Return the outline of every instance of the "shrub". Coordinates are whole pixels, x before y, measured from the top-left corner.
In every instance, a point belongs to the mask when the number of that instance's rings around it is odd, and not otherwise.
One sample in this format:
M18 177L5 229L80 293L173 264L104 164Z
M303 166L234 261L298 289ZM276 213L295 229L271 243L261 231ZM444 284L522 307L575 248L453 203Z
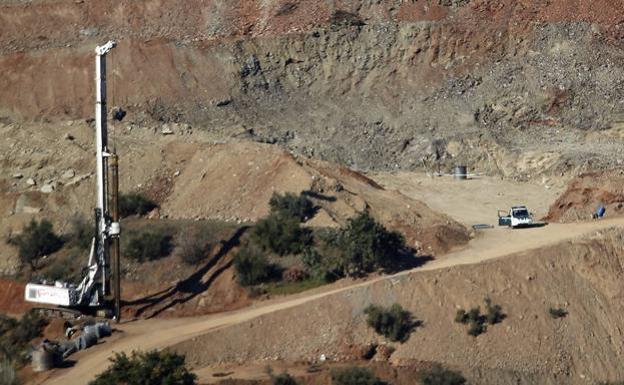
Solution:
M299 196L291 193L285 193L283 196L275 192L270 199L269 203L272 213L279 213L299 219L299 221L303 222L313 217L316 212L316 208L311 200L301 193Z
M95 235L95 224L87 220L81 215L74 215L70 220L70 225L71 231L70 235L71 239L71 243L76 246L82 250L87 250L91 247L92 241Z
M468 330L468 334L471 336L476 337L481 334L482 334L486 331L486 327L484 323L476 321L471 321L469 324L470 326Z
M18 381L15 369L11 361L5 358L5 359L0 360L0 384L5 385L17 385Z
M499 323L507 317L503 312L500 305L493 305L489 298L485 298L486 310L486 314L482 315L479 307L473 307L467 312L460 308L456 313L454 320L455 322L469 325L468 334L475 337L483 333L487 330L487 324L492 325Z
M374 220L368 212L364 212L349 220L346 228L341 231L338 237L337 243L343 254L343 272L349 276L360 276L380 268L391 268L396 265L405 248L405 241L402 235L396 232L389 231L382 225Z
M63 245L63 240L53 232L53 226L48 220L44 219L40 222L36 222L33 218L30 223L24 227L23 232L11 241L19 247L19 255L20 261L24 264L28 264L34 271L36 262L41 257L59 250Z
M343 259L342 252L335 244L329 243L333 241L326 238L334 236L330 234L337 234L337 231L330 231L326 230L318 232L317 247L306 247L300 257L309 275L316 279L331 282L344 276Z
M125 237L123 255L140 262L155 260L166 256L170 254L172 247L172 236L161 230L141 230L143 231L131 232Z
M385 308L375 305L371 305L363 311L367 316L367 323L370 327L374 328L377 333L383 335L393 341L405 342L408 338L414 326L411 314L402 308L401 305L395 303L389 308Z
M281 213L272 213L267 217L259 221L254 228L251 237L253 243L259 246L263 249L272 251L280 255L295 254L301 253L312 241L311 232L307 229L301 227L298 219Z
M210 239L201 229L194 228L189 231L184 232L180 235L176 243L176 247L175 251L176 255L179 255L182 261L190 265L196 264L204 259L208 254L212 246Z
M454 319L456 323L468 324L468 315L464 309L458 309L456 313L455 319Z
M52 262L46 269L43 275L47 278L54 281L67 281L70 277L72 268L74 267L72 262L70 260L63 258L55 258Z
M47 320L41 317L38 313L33 311L25 313L19 321L6 315L0 314L0 358L15 361L21 364L26 361L26 357L25 353L29 343L33 339L41 336L42 329L47 325Z
M189 372L185 365L185 357L169 351L165 350L164 351L136 352L132 352L129 357L124 353L115 353L114 357L110 360L112 364L108 369L99 375L92 381L88 384L93 385L141 384L144 385L194 385L196 378L194 374Z
M301 269L297 267L293 267L286 269L282 274L282 280L288 283L301 281L307 278L308 278L308 274L304 271Z
M145 215L159 206L156 203L142 194L138 193L130 193L126 194L120 193L118 201L119 215L123 218L135 215L141 216Z
M237 252L234 258L234 266L237 272L237 276L239 283L243 286L252 286L267 281L271 275L271 266L263 252L257 248L250 245L246 245Z
M289 374L285 372L276 376L271 373L271 381L272 385L299 385L295 378L293 377Z
M568 313L565 309L561 308L550 308L549 311L550 316L555 319L559 318L563 318L567 316L569 314Z
M506 317L502 312L502 309L500 305L492 305L490 298L486 298L485 301L487 314L486 315L487 322L492 325L499 323Z
M332 385L382 385L383 383L374 375L370 369L359 367L349 367L345 368L333 370L331 374L332 381Z
M434 365L431 369L426 371L422 374L421 379L423 385L464 385L466 382L466 380L460 372L448 370L439 365Z

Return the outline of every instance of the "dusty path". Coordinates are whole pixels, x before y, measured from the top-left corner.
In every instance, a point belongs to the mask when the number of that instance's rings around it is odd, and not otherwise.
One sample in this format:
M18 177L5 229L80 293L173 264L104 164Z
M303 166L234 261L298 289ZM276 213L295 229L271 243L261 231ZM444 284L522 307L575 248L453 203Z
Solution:
M162 320L158 319L125 324L120 327L124 333L74 357L78 361L74 367L57 371L44 383L49 384L86 384L98 373L105 369L112 352L163 348L205 333L211 330L247 321L266 314L293 307L339 293L368 285L378 281L391 279L400 276L465 264L473 264L505 256L516 252L538 248L575 238L592 232L611 227L624 227L624 217L594 222L567 224L553 224L543 228L516 230L501 228L486 231L477 236L466 249L454 252L416 269L389 276L385 276L343 287L333 289L329 287L327 291L291 298L268 304L262 304L234 312L189 319Z

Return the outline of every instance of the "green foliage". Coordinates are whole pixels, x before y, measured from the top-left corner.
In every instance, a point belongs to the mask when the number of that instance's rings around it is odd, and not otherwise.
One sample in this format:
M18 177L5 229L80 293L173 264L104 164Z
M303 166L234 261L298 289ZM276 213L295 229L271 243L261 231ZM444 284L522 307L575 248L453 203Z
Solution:
M130 193L126 194L120 193L118 201L119 213L120 217L125 218L134 215L143 216L159 206L156 203L142 194L138 193Z
M5 385L17 385L19 382L17 378L16 371L11 361L10 362L7 358L0 360L0 384Z
M468 334L471 336L476 337L481 334L485 333L486 329L486 327L484 323L476 321L472 321L469 323Z
M272 213L267 217L260 220L253 229L251 237L253 243L265 250L269 250L283 256L289 254L300 254L312 241L311 231L301 227L298 218L293 217L280 213Z
M422 374L421 379L423 385L462 385L466 384L466 380L460 372L448 370L439 365L434 365L432 368L426 371Z
M19 321L0 313L0 359L15 361L19 364L23 364L26 360L25 353L31 340L40 336L43 329L47 324L47 320L41 317L38 313L32 311L23 315Z
M501 305L493 305L490 299L487 297L484 301L486 306L486 314L482 315L479 307L473 307L467 312L460 308L456 313L454 320L458 323L469 325L468 334L475 337L487 331L487 324L492 325L502 322L506 316L502 311Z
M116 385L120 384L131 385L195 385L196 376L188 371L185 365L185 357L169 351L165 350L163 351L133 352L129 357L124 353L115 353L115 356L110 360L112 364L108 369L96 377L97 378L89 383L91 385Z
M164 231L156 229L152 230L147 229L128 233L124 238L122 255L140 262L155 260L169 255L172 249L172 236Z
M567 316L569 314L568 313L565 309L561 308L552 308L552 306L549 310L549 313L551 317L555 319L559 318L563 318Z
M233 263L236 270L239 283L243 286L252 286L269 280L271 276L272 268L265 255L260 249L251 245L245 245L235 255Z
M300 221L303 222L313 217L316 211L314 204L309 198L302 194L298 196L291 193L285 193L283 196L275 192L270 199L269 204L271 209L271 213L282 214L296 218Z
M455 322L458 323L466 324L468 320L468 316L465 310L463 309L459 309L458 311L457 309L456 315L454 319Z
M374 220L368 212L364 212L349 220L347 226L340 233L336 241L342 253L343 274L350 276L360 276L381 268L392 268L397 264L405 248L405 241L402 235L396 232L389 231L382 225Z
M331 374L332 380L332 385L383 385L382 381L375 376L370 369L359 367L347 367L345 368L333 370Z
M271 375L271 381L272 385L299 385L295 378L286 372L285 372L275 376L276 375Z
M43 256L58 251L63 245L63 241L59 236L54 233L53 226L48 220L44 219L40 223L33 219L25 226L21 234L10 241L19 247L19 257L22 263L30 265L34 271L37 259Z
M206 258L212 246L210 239L206 233L202 229L194 228L180 234L176 242L176 247L175 254L180 256L183 262L190 265L194 265Z
M70 220L70 227L71 231L70 233L71 243L75 246L82 250L86 250L90 249L93 239L95 235L95 224L87 220L82 216L78 215L74 215Z
M505 315L502 313L502 309L500 305L492 305L490 297L485 299L486 309L486 318L488 323L492 325L499 323L504 319Z
M393 341L406 342L414 326L411 314L402 308L401 305L395 303L391 307L387 308L375 305L371 305L363 311L367 316L367 323L370 327L374 328L377 333L383 335Z
M69 276L72 275L72 269L74 268L75 260L73 263L71 260L64 258L55 258L50 265L46 267L45 271L42 275L46 278L55 281L68 281L74 278Z

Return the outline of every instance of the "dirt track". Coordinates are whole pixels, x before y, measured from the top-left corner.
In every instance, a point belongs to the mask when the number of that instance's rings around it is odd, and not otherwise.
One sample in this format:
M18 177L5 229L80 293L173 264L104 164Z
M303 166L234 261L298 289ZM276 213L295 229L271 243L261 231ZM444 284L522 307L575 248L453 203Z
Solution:
M329 289L324 292L311 294L246 309L239 311L194 319L152 320L126 324L119 327L124 333L86 352L75 356L77 363L73 368L61 370L54 373L46 384L86 384L96 374L104 369L112 352L129 351L136 349L150 349L167 347L203 334L211 330L236 324L270 313L293 307L341 292L399 276L465 264L473 264L505 256L516 252L539 248L554 244L610 227L624 227L624 217L602 221L570 224L553 224L543 228L521 230L497 229L487 231L473 241L468 248L449 254L444 258L429 263L422 267L390 276L381 277L344 287Z

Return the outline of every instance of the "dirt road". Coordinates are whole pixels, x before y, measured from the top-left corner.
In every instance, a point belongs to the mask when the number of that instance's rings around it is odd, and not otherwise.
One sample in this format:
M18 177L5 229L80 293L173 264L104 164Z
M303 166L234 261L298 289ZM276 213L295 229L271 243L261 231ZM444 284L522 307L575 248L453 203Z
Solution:
M440 259L431 262L419 268L389 276L385 276L339 288L328 287L327 291L285 299L267 304L262 304L234 312L198 318L166 320L156 319L125 324L119 327L123 332L99 345L74 357L77 361L74 367L57 371L44 383L49 384L86 384L98 373L104 370L108 364L108 358L115 352L161 348L201 335L211 330L243 322L270 313L290 308L342 292L365 286L383 280L388 280L400 276L465 264L473 264L505 256L516 252L538 248L575 238L589 233L616 226L624 228L624 217L600 221L569 224L553 224L543 228L516 230L500 228L485 231L477 236L467 248L451 253Z

